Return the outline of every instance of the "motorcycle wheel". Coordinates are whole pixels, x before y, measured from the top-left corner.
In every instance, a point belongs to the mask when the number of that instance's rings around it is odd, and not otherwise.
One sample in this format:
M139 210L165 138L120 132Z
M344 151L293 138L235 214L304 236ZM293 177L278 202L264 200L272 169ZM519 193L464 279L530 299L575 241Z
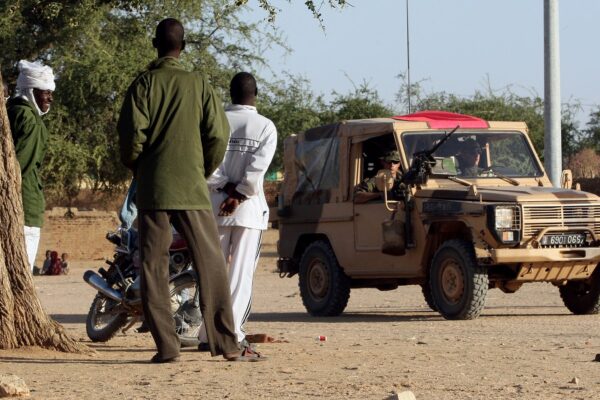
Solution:
M94 342L105 342L111 339L117 332L121 328L128 322L128 314L120 310L113 310L118 303L98 293L92 303L86 319L86 331L89 338Z
M176 331L181 343L181 347L196 347L199 343L198 336L201 328L203 319L200 311L199 302L199 288L196 280L194 276L190 274L185 274L174 279L170 284L171 306L176 327Z

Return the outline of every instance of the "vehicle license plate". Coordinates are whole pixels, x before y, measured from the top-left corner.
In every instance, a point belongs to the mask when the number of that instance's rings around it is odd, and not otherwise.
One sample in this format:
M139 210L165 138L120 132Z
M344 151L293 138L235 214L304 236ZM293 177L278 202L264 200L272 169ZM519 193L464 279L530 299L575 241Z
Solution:
M582 233L564 233L566 234L545 235L541 241L541 245L548 246L566 245L571 246L580 246L586 243L586 234Z

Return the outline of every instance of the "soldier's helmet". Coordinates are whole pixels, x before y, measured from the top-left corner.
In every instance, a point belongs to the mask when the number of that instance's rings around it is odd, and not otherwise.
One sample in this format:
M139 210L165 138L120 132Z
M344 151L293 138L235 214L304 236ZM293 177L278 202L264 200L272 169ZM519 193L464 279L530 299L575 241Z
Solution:
M398 151L396 150L390 150L383 154L380 158L382 160L386 162L400 162L400 155Z

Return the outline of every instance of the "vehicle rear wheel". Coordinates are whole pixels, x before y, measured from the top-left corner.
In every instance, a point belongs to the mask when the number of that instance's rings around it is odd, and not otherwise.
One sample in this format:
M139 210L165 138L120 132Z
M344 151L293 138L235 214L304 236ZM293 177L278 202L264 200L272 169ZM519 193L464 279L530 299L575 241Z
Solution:
M438 312L445 318L451 320L464 320L473 319L479 316L484 307L489 283L487 272L484 267L479 266L476 261L472 244L463 240L448 240L442 244L435 254L431 265L430 278L430 287L433 300Z
M308 246L301 257L299 272L299 287L304 306L312 316L336 316L342 313L346 306L350 295L350 280L338 264L337 259L329 244L323 241L315 241Z
M590 278L586 280L569 281L566 285L559 287L559 291L564 304L572 313L577 315L596 314L600 313L600 266L597 266L594 272Z
M426 302L430 309L434 311L438 311L432 296L431 289L429 283L425 283L420 285L422 290L422 293Z
M127 312L121 308L119 303L100 294L96 294L86 318L86 332L89 338L94 342L105 342L111 339L117 332L121 328L128 322L129 316Z

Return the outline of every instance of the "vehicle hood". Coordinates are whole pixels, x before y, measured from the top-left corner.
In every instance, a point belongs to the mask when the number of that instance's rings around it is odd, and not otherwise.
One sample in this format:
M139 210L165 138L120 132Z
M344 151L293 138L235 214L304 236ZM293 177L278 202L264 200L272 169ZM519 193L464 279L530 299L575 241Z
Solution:
M546 187L528 186L517 186L483 187L477 186L476 190L476 194L470 192L472 188L464 186L465 187L449 188L423 189L416 192L417 197L450 199L461 200L477 200L487 202L549 202L600 201L600 197L591 193L568 189Z

